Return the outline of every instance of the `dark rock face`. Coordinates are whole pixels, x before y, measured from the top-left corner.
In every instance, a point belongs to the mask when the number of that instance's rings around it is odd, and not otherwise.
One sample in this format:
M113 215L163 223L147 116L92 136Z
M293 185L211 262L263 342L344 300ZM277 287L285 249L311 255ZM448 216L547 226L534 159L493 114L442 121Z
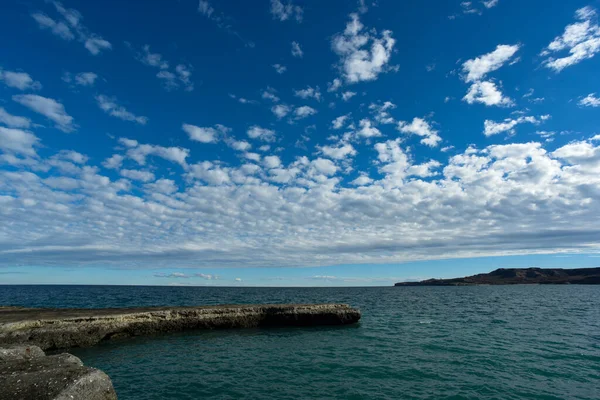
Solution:
M343 304L317 304L313 305L255 305L158 308L108 309L0 309L0 345L36 345L46 350L90 346L104 340L179 331L201 329L244 328L266 326L307 326L352 324L358 322L361 316L360 311Z
M44 352L38 347L32 345L0 349L0 354L6 355L0 362L0 399L47 400L116 400L117 397L109 377L100 370L83 366L81 360L70 354L60 354L52 356L45 356Z
M395 286L455 286L478 285L498 285L521 284L600 284L600 268L564 269L554 269L528 268L526 269L498 269L486 274L480 274L463 278L445 279L431 279L419 282L408 282L396 283Z

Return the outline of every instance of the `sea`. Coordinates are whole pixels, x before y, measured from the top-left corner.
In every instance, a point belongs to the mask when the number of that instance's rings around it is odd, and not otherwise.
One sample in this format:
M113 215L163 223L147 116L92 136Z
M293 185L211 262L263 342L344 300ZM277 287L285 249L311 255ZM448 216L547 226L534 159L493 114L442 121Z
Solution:
M361 322L355 326L201 331L135 338L103 343L92 348L68 350L87 364L105 371L111 378L120 400L157 399L521 399L600 399L600 286L558 286L517 285L511 286L437 287L299 288L88 286L0 286L0 304L35 307L107 307L170 306L257 303L306 303L343 302L359 308L362 312Z

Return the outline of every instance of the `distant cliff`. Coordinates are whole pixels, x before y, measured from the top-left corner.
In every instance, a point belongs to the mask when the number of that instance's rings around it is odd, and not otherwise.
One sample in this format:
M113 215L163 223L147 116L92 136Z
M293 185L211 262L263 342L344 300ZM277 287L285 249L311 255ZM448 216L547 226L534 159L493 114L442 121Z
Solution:
M395 286L457 286L480 285L501 285L524 284L600 284L600 268L564 269L555 268L549 269L536 268L516 269L505 269L501 268L491 272L461 278L445 279L431 279L419 282L406 282L396 283Z

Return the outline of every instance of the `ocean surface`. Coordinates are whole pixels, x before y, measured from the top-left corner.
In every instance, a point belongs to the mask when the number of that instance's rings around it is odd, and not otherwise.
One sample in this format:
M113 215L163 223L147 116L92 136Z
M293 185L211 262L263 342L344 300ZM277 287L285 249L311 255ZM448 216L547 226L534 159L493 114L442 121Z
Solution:
M0 304L43 307L108 307L218 304L229 303L289 303L344 302L360 308L363 313L361 323L353 327L285 328L195 332L132 339L71 351L88 365L102 369L111 377L120 399L524 399L600 399L600 286L519 286L340 288L220 288L196 287L44 286L0 286Z

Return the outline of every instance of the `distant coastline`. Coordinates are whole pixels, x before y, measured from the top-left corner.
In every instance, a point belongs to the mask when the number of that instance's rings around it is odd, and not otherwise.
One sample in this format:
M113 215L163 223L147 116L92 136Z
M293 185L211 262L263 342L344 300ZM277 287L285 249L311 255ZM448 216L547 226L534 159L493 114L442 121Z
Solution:
M501 268L488 273L484 273L466 277L447 279L430 279L418 282L404 282L396 283L395 286L463 286L486 285L504 285L527 284L584 284L593 285L600 284L600 268L563 269L559 268L552 268L548 269L538 268L520 268L507 269Z

